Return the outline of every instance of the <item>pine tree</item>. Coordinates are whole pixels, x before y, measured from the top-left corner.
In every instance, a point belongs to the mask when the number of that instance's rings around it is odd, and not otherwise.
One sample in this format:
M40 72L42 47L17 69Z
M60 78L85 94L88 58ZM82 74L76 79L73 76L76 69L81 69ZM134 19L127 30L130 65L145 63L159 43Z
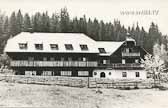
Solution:
M51 15L53 16L50 18L50 32L56 33L54 32L60 32L60 26L59 17L56 13Z
M17 34L23 31L23 17L21 11L19 10L16 17L16 23L17 27L16 25L17 33Z
M11 15L10 20L10 34L11 36L15 36L18 32L17 30L17 26L16 15L14 11Z
M6 15L3 27L3 31L5 36L9 36L9 21L7 16Z
M41 17L41 13L37 12L33 17L32 15L32 21L33 31L36 32L42 32L42 28Z
M93 39L98 40L99 36L98 38L99 32L98 34L99 28L99 23L97 19L95 17L92 27L93 28L91 32L92 32L93 38Z
M92 34L92 28L93 30L92 26L92 22L93 23L91 19L89 17L87 25L87 35L91 37L92 38L94 38Z
M72 32L75 33L79 33L80 29L79 31L79 26L77 17L75 17L74 19L73 17L72 24Z
M41 22L40 20L41 24L41 30L39 31L44 32L49 32L50 24L50 19L48 15L48 12L44 13L43 13L41 17Z
M99 33L98 37L100 37L97 39L102 41L105 33L105 25L103 21L101 20L99 25L100 25Z
M3 34L3 26L4 20L4 16L0 14L0 36L4 35Z
M30 29L32 29L30 16L29 15L27 12L24 16L23 21L23 31L28 32L30 32Z
M60 18L60 26L61 32L65 33L71 31L69 30L70 28L69 27L70 23L69 14L67 10L67 8L63 8L62 10L61 8L60 16L61 20Z
M150 26L148 35L147 40L148 41L147 44L147 51L152 54L153 52L153 47L156 42L159 42L157 43L161 44L161 34L158 29L158 26L156 25L152 22Z

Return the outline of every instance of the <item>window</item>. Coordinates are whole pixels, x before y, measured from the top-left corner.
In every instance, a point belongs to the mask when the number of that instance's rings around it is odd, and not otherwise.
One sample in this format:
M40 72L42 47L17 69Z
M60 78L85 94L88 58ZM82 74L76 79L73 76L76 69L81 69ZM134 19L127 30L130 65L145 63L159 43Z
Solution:
M103 64L107 64L107 60L103 60Z
M137 59L135 59L135 63L139 63L139 60Z
M53 50L58 50L58 44L50 44L50 48Z
M134 51L133 50L131 47L129 50L130 53Z
M30 61L33 61L34 59L34 57L28 57L29 62Z
M98 48L99 52L102 53L106 53L105 49L103 48Z
M47 61L47 57L43 57L43 61Z
M126 53L129 53L129 48L126 48Z
M88 76L89 74L89 72L87 71L78 71L78 76Z
M27 49L27 43L19 43L19 48L22 49Z
M42 75L45 76L52 76L52 71L43 71Z
M84 57L83 56L82 61L87 61L87 59L88 58Z
M61 57L61 61L64 61L66 59L63 57Z
M25 71L25 75L30 76L36 75L36 71Z
M81 50L85 51L88 50L88 46L83 44L84 45L80 45Z
M140 77L140 73L138 72L135 73L136 77Z
M72 71L61 71L61 76L71 76L72 75Z
M122 59L122 64L125 64L126 63L125 59Z
M35 44L35 48L38 50L43 50L43 44Z
M68 61L72 61L72 57L68 57Z
M126 72L122 72L122 77L127 77L127 73Z
M97 75L97 72L94 72L94 75Z
M66 51L67 50L73 50L73 48L72 44L65 44Z
M50 61L55 61L55 58L54 57L50 57Z

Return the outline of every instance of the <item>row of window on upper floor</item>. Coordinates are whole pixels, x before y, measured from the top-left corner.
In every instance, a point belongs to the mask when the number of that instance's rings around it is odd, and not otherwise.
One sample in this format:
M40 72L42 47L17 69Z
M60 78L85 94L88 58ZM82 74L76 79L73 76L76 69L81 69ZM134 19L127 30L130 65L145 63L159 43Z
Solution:
M24 50L28 48L28 47L27 43L19 43L19 48ZM50 44L51 51L52 50L59 50L59 48L58 44ZM81 44L80 47L82 51L87 51L88 50L88 46L85 44ZM43 44L35 44L36 51L37 50L43 50ZM72 45L73 44L65 44L66 51L67 50L73 50L74 49Z
M28 47L27 43L19 43L19 48L24 50L28 48ZM59 48L58 44L50 44L50 48L53 50L59 50ZM88 46L85 44L80 44L80 47L82 51L88 51ZM35 48L38 50L43 50L43 44L35 44ZM66 51L67 50L73 50L73 48L72 44L65 44ZM103 48L98 48L99 52L102 53L106 53L105 49Z

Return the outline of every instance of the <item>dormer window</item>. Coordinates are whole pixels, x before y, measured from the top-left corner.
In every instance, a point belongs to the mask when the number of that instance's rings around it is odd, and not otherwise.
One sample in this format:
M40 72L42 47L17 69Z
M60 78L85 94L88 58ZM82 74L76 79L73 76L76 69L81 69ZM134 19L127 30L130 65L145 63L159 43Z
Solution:
M103 48L98 48L99 52L102 53L106 53L105 49Z
M53 50L58 50L58 44L50 44L50 48Z
M73 48L72 44L65 44L66 51L67 50L73 50Z
M43 50L43 44L35 44L35 48L38 50Z
M19 48L22 49L27 49L27 43L19 43Z
M82 51L84 51L88 50L88 46L85 44L81 44L80 47Z

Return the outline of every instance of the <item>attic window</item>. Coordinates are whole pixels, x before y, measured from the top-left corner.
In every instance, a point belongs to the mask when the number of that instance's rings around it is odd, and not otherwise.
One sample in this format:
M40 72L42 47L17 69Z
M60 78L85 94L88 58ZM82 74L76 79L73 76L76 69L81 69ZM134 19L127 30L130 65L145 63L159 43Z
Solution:
M35 44L35 48L38 50L43 50L43 44Z
M102 53L106 53L105 49L103 48L98 48L99 52Z
M81 44L80 46L81 50L86 50L84 51L88 50L88 46L85 44Z
M50 44L50 48L53 50L58 50L58 44Z
M73 48L72 44L65 44L66 51L67 50L73 50Z
M19 48L22 49L27 49L27 43L19 43Z

